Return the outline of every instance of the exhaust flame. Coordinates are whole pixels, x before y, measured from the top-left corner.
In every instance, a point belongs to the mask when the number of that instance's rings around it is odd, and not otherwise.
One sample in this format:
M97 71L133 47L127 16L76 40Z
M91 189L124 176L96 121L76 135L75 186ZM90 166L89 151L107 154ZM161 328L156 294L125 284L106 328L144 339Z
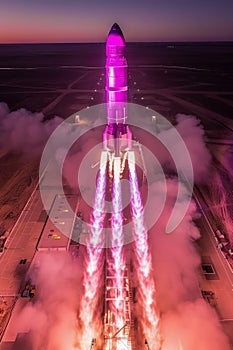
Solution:
M144 311L144 316L142 322L145 335L150 345L151 349L159 349L160 339L159 341L158 324L159 320L156 309L155 301L155 287L153 278L151 274L152 270L152 262L147 240L147 232L144 225L143 218L143 207L139 190L135 164L135 157L133 151L128 152L129 168L131 199L131 207L133 220L136 251L136 256L138 264L137 272L139 283L140 293L142 301L142 307Z
M123 229L122 197L121 188L121 173L126 161L126 156L122 166L120 157L109 157L107 152L102 152L100 165L100 169L97 182L95 201L91 223L91 234L87 248L86 269L84 276L84 295L82 299L80 317L83 328L80 345L83 350L90 345L90 340L99 336L98 323L95 315L96 311L98 297L97 292L99 288L102 272L101 265L103 248L103 231L105 215L104 210L106 187L106 174L110 171L113 175L112 190L111 247L111 260L107 261L112 277L112 285L108 290L112 292L110 308L114 327L111 330L107 336L105 347L111 346L112 341L116 345L118 350L121 349L123 338L118 341L117 338L118 333L122 331L129 321L126 317L125 310L125 286L124 282L125 266L125 261L123 253L124 238ZM137 272L139 284L139 291L143 311L142 324L143 330L151 350L158 350L160 347L160 339L158 329L159 320L155 303L155 287L152 275L152 262L147 240L147 232L144 225L143 218L143 208L138 183L135 165L135 156L133 151L128 151L129 174L131 198L131 207L133 220L136 255L138 265ZM126 335L125 341L127 342L128 336ZM129 349L130 343L125 348ZM107 167L108 160L110 161Z
M106 152L102 152L101 156L100 169L98 176L97 183L95 200L92 218L91 219L91 234L87 250L86 267L84 275L84 293L81 304L80 313L80 318L82 322L83 330L80 343L83 349L90 344L90 339L95 338L97 330L95 326L94 318L97 300L96 295L100 282L100 278L102 274L100 267L102 256L103 239L102 235L105 215L104 209L106 186L106 176L107 154Z
M125 152L122 162L121 166L121 170L120 173L123 174L125 167L127 155L127 152Z
M123 315L124 310L123 291L124 264L123 249L124 240L123 235L123 226L121 196L120 169L121 170L120 162L120 158L116 157L114 160L114 173L113 184L112 207L112 247L111 252L113 260L112 272L115 277L113 280L116 294L116 298L114 301L114 310L117 328L121 328L124 324Z

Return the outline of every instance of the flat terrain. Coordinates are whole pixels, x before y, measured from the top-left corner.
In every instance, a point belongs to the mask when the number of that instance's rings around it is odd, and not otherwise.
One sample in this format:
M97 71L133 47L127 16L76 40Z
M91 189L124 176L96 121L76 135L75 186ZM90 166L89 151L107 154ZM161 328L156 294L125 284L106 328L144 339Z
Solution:
M209 132L222 127L224 131L232 129L232 125L228 126L227 118L231 119L233 102L232 93L232 82L233 70L232 66L233 52L233 45L228 43L216 44L140 44L127 45L127 55L129 67L129 101L148 106L161 113L166 117L173 117L177 113L191 113L200 117L205 127ZM65 118L86 106L104 102L104 78L105 46L101 44L57 44L55 45L0 45L0 70L1 77L0 88L0 100L8 103L11 109L25 108L31 111L44 112L47 117L58 115Z

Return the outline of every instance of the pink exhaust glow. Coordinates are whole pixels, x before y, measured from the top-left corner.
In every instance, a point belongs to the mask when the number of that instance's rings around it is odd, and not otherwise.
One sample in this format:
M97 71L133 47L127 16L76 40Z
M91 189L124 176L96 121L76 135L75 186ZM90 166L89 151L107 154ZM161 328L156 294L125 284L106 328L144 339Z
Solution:
M116 294L117 294L117 298L114 302L114 308L113 312L115 315L116 324L117 328L121 328L124 324L123 317L124 312L123 289L124 266L123 247L124 243L123 230L122 224L123 224L122 214L121 195L120 170L121 171L120 158L118 157L114 159L114 172L113 183L112 206L112 247L111 252L113 260L112 272L115 277L113 280Z
M82 350L90 344L90 339L95 338L98 333L98 322L94 322L94 317L96 309L98 288L100 283L100 278L102 274L102 270L100 267L103 254L103 239L102 235L103 231L105 213L104 213L106 181L107 152L102 152L101 157L100 168L97 181L96 193L93 214L91 222L91 235L87 249L86 268L84 274L84 293L81 304L80 313L80 318L82 322L83 331L81 337L81 342Z
M128 154L130 179L131 201L132 219L133 219L136 254L138 265L137 271L142 305L144 312L144 316L142 319L143 329L151 349L155 350L159 349L160 343L158 328L159 318L156 310L155 299L155 287L153 278L151 274L152 268L151 256L148 245L147 238L147 232L144 225L143 218L143 207L139 190L135 164L135 159L134 152L130 151Z

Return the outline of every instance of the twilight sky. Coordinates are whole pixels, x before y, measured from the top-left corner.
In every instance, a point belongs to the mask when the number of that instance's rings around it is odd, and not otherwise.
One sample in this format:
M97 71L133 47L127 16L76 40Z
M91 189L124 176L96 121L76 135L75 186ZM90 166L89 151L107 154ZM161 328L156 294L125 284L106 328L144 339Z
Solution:
M111 26L115 21L121 26L127 41L167 41L224 40L233 40L233 0L108 0L0 0L0 43L37 42L104 42Z

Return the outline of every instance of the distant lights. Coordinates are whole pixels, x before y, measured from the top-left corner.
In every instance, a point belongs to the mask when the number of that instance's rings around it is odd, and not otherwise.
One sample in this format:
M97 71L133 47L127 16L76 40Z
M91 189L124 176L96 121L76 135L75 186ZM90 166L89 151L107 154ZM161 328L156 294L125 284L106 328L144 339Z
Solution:
M61 238L62 237L58 234L54 233L55 234L50 234L49 233L48 238L51 238L55 240L60 240Z

